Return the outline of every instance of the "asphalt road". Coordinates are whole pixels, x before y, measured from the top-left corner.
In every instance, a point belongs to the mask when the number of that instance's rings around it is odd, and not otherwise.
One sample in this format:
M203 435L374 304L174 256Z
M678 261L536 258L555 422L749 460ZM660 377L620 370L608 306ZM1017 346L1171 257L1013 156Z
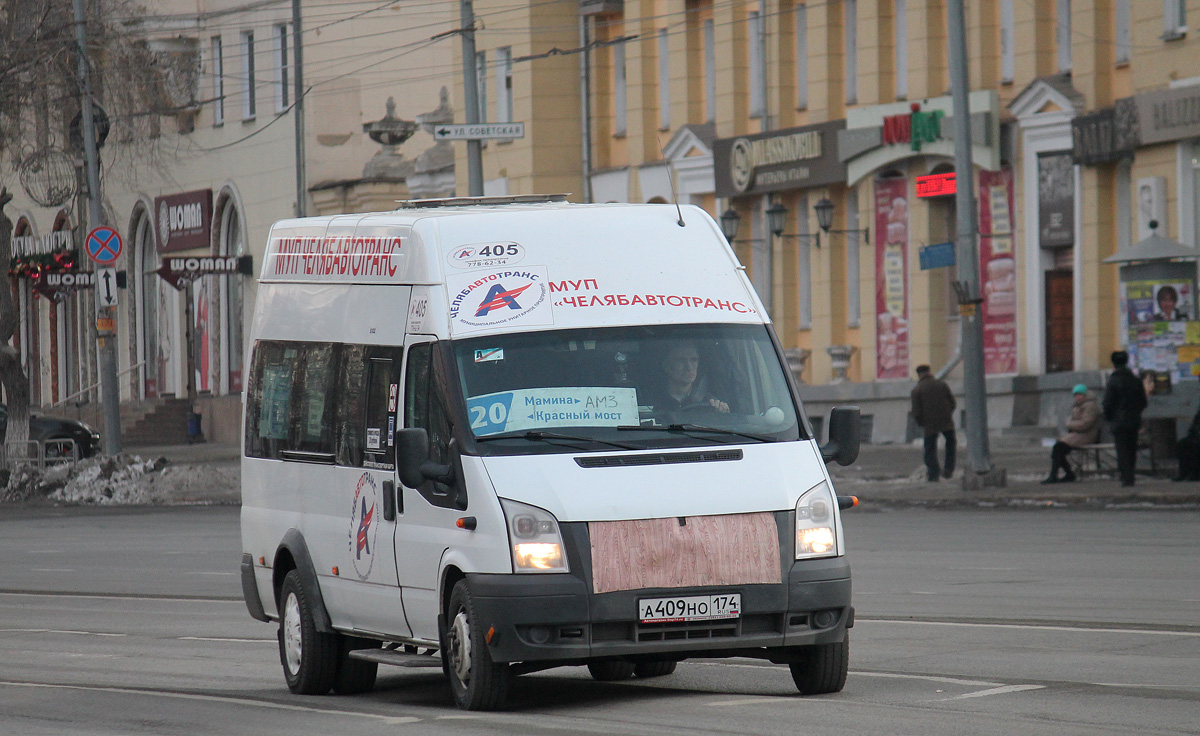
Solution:
M361 734L647 734L1128 734L1196 734L1200 712L1200 511L903 511L845 514L859 622L852 632L851 670L845 690L836 696L798 697L785 668L753 660L688 660L671 676L654 680L596 684L582 668L564 668L519 678L506 713L478 714L455 711L440 673L381 668L377 690L365 696L296 697L286 692L272 626L250 620L240 599L236 507L137 509L0 509L0 734Z

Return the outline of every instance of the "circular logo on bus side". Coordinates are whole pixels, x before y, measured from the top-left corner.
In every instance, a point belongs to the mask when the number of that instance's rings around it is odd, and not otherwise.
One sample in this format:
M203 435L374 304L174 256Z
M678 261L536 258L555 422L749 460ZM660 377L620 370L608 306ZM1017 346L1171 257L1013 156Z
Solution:
M378 519L376 515L378 494L375 480L370 473L364 472L358 481L351 510L349 534L349 550L352 563L356 573L360 579L365 580L369 577L375 557L378 526Z

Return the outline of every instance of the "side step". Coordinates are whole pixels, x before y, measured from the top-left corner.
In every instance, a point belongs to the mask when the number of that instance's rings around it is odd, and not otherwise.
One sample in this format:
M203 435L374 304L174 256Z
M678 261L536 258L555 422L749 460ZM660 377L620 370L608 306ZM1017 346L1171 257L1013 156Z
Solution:
M398 649L380 648L357 649L349 651L347 655L351 658L384 664L409 668L442 668L441 656L436 656L436 650L427 650L422 654L417 653L415 647L405 647L408 651Z

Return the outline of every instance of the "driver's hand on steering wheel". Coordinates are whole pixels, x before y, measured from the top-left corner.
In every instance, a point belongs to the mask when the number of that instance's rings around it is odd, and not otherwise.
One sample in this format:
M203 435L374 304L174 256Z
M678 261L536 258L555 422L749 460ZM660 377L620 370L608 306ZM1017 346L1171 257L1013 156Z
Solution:
M728 404L715 398L711 398L708 403L719 413L729 413L730 409Z

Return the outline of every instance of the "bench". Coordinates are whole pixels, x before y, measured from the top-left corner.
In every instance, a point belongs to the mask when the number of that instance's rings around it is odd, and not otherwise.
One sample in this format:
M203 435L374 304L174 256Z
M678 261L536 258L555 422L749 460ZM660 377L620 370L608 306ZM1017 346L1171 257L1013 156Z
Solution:
M1119 472L1114 444L1107 426L1102 425L1098 438L1101 442L1072 448L1067 457L1071 470L1077 477L1099 476L1116 477ZM1138 458L1137 469L1150 475L1157 475L1157 470L1155 456L1149 443L1140 436L1137 450ZM1149 471L1144 470L1143 456L1149 459Z

